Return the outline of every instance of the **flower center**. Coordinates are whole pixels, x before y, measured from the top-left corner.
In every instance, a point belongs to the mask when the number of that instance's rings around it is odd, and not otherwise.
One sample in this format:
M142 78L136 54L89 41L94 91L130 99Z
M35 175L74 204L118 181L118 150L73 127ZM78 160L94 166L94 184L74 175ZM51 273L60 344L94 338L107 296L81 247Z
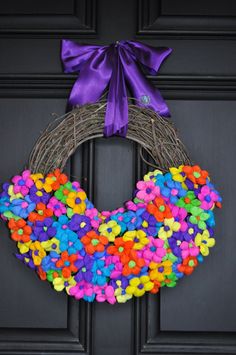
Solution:
M19 229L18 232L19 235L23 235L23 229Z
M164 231L166 231L166 232L170 230L170 227L168 226L164 226Z
M156 247L154 246L153 246L149 249L153 252L157 251L156 250Z
M198 178L202 175L200 173L195 171L193 174L195 178Z
M43 229L45 232L48 230L48 227L44 226Z
M146 191L147 194L149 194L153 191L152 190L151 188L147 188Z
M211 197L208 195L206 196L204 197L206 198L204 198L206 202L210 202L211 201Z
M108 229L107 227L107 232L110 233L112 232L112 228L110 226Z
M193 228L189 228L188 232L191 236L194 232L194 229Z
M81 222L80 225L81 228L83 228L87 225L86 224L85 222Z
M95 246L99 244L99 240L97 239L93 239L91 242L93 246Z
M160 213L161 212L164 212L165 210L165 206L163 205L162 204L159 208Z
M42 191L37 191L36 194L38 197L44 196L43 195Z
M77 204L80 204L81 203L81 199L77 197L75 200L76 205Z
M142 226L145 228L149 227L148 226L148 222L147 221L143 221Z
M53 248L51 249L56 249L57 247L57 246L54 242L51 247Z
M138 287L138 289L143 289L144 285L143 284L139 284Z
M85 273L86 271L86 267L84 267L80 270L83 270L81 271Z
M43 210L38 210L38 214L41 215L43 215Z
M19 186L24 186L25 184L25 182L22 178L18 183Z
M184 198L184 202L187 204L189 204L191 201L189 197L185 197L187 198Z
M162 273L164 271L164 267L162 266L158 268L158 272Z
M136 243L140 242L139 241L139 240L136 236L134 239L135 244Z
M69 282L67 280L64 284L65 287L69 286Z
M121 245L118 249L118 250L120 253L123 252L124 249Z
M136 266L136 262L132 260L131 261L130 260L128 264L129 268L134 268Z
M69 261L65 261L64 264L66 266L70 266L70 262Z
M69 194L69 190L67 189L63 189L63 193L64 195L68 195Z
M188 264L190 267L194 267L194 261L192 260L190 260Z

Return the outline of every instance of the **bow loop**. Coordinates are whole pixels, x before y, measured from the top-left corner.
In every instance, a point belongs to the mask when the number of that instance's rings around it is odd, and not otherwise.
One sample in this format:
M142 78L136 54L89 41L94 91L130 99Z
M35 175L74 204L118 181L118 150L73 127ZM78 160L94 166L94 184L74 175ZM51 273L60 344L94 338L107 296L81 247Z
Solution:
M169 110L159 91L149 83L145 76L142 72L139 65L140 64L147 68L149 74L156 73L164 59L171 53L171 49L162 47L156 48L149 46L139 42L129 41L122 41L106 46L79 44L73 42L69 40L63 40L61 56L66 73L79 72L79 76L75 82L69 98L69 106L82 105L97 102L100 98L105 90L108 88L107 106L105 118L104 133L105 136L117 135L126 136L128 125L128 101L126 85L128 85L133 97L136 98L138 105L150 108L164 116L169 116Z

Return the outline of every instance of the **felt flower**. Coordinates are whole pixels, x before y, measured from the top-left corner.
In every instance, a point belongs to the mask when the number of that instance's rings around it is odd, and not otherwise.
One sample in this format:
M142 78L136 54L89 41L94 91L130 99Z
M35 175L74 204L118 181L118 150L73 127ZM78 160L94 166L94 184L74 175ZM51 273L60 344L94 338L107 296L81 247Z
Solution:
M52 197L49 201L47 205L47 208L53 210L53 212L56 217L60 217L61 215L66 213L67 210L66 209L65 205L59 201L59 200L54 197Z
M131 299L134 296L126 293L126 288L128 285L128 281L126 278L127 282L127 285L125 286L123 286L122 281L118 279L119 280L114 281L116 286L114 287L115 291L114 293L118 303L124 303Z
M137 186L138 191L136 195L137 198L144 201L146 203L148 203L153 200L158 196L160 195L160 188L156 186L155 185L153 181L139 181L136 186Z
M157 169L148 173L144 176L144 181L151 181L155 182L156 180L157 175L162 175L162 172L159 170Z
M185 232L187 230L188 226L186 219L187 215L188 215L187 211L183 208L179 207L175 205L171 205L171 211L173 218L174 216L175 221L180 223L180 230L181 232Z
M16 199L23 199L24 196L20 193L15 193L14 191L14 187L13 185L9 185L8 192L8 194L10 198L10 202L11 202Z
M192 207L190 211L191 215L189 219L189 220L192 224L196 224L197 225L199 229L203 230L206 229L206 223L205 223L209 217L209 214L205 212L204 211L204 210L198 207Z
M47 270L46 275L47 273L47 279L49 282L53 282L54 279L57 278L61 277L61 271L59 270Z
M169 276L172 272L172 263L170 260L166 260L160 263L151 262L149 266L150 270L149 274L152 281L155 280L160 281L158 282L163 282L167 276Z
M110 219L116 221L116 222L121 228L121 233L124 233L127 229L127 224L125 222L125 218L124 213L118 213L114 215L111 215Z
M189 220L187 224L187 228L186 230L183 234L183 236L184 240L188 241L193 240L196 235L202 231L201 228L200 230L196 224L189 223L191 222Z
M79 214L84 213L86 207L85 200L87 197L84 191L81 191L77 192L69 192L69 193L66 199L66 202L69 207L71 207L74 213Z
M201 202L200 201L201 205L200 207L204 210L209 210L213 207L214 203L218 201L218 196L215 191L211 190L209 186L205 185L201 188L199 195L198 193L198 198Z
M144 295L144 293L151 290L154 286L153 282L150 280L149 276L145 275L139 278L137 277L132 278L129 282L129 286L126 289L126 293L130 295L134 295L135 297L139 297Z
M171 237L173 233L173 232L177 232L180 228L180 223L175 221L174 218L166 218L164 221L164 226L160 228L159 232L158 233L158 237L164 240Z
M134 242L133 249L138 250L142 249L143 247L149 243L149 239L147 238L146 233L142 230L138 230L134 231L129 231L125 233L123 237L124 241L132 241Z
M108 281L108 277L110 276L111 271L113 268L113 266L111 265L107 266L105 265L105 261L101 259L95 259L92 268L93 275L92 282L97 285L102 286Z
M17 252L15 255L17 259L21 261L27 266L31 269L35 270L36 268L36 267L32 258L32 253L28 252L30 253L21 254L17 254Z
M70 278L72 273L78 272L77 271L78 269L76 265L75 266L75 262L78 258L78 256L77 254L73 254L69 255L67 251L65 251L60 254L60 258L56 263L56 265L57 267L62 269L62 274L64 278Z
M140 258L139 259L135 250L131 250L128 256L128 258L121 259L122 264L124 265L123 268L122 274L125 276L134 275L138 275L141 271L141 269L145 266L145 262L144 259Z
M61 185L65 185L68 181L68 177L63 173L61 173L60 169L55 169L53 172L48 174L48 177L52 179L53 183L52 181L51 187L52 189L53 190L55 191L59 189Z
M182 170L185 174L187 178L195 184L203 185L206 184L206 180L208 176L208 172L205 170L201 170L201 168L197 165L193 165L195 166L183 166L183 168Z
M195 240L195 245L200 248L200 251L203 256L205 256L209 255L209 248L213 247L215 244L215 239L211 237L208 230L204 230L201 234L199 233L196 235Z
M123 257L123 262L129 260L129 255L131 250L132 250L134 243L134 241L133 240L129 240L125 241L123 237L119 237L114 240L114 244L113 245L109 245L107 249L107 253L113 255L118 256L122 259ZM127 259L124 258L126 257Z
M69 293L70 295L75 297L78 300L83 299L88 301L91 302L95 299L94 285L85 281L81 281L77 283L76 284L76 285L69 288Z
M34 182L31 178L30 174L31 174L29 170L25 170L22 174L23 175L17 175L13 177L12 181L14 185L13 189L15 194L20 193L24 196L25 196L29 193L29 189L33 186Z
M182 208L186 209L187 212L190 212L192 207L197 206L195 207L199 207L201 203L196 197L195 193L192 191L188 191L185 197L182 198L177 201L177 206L178 206Z
M94 287L94 291L96 295L96 300L99 302L104 302L106 301L111 304L115 304L116 303L116 299L114 295L114 291L113 287L106 284L107 285L101 286L96 286Z
M189 256L197 256L199 253L199 249L193 241L188 242L184 241L183 241L180 246L180 248L182 251L182 258L184 259L188 257Z
M120 234L121 228L117 223L116 221L112 220L111 219L108 223L104 223L99 226L99 232L103 235L107 237L110 242L112 242L114 241L116 236Z
M11 233L11 238L15 241L20 241L25 243L30 241L30 238L32 231L31 227L27 224L25 220L21 219L18 220L10 219L8 225L10 229Z
M194 256L188 256L188 257L184 259L182 263L178 265L178 270L184 274L189 275L192 273L198 264L198 261L196 257Z
M170 208L165 202L163 198L159 197L157 197L154 201L154 202L152 205L151 203L147 205L147 211L155 217L158 222L162 222L167 218L171 218L172 216Z
M30 246L32 242L30 239L28 242L19 241L17 244L18 250L19 250L21 254L25 254L29 252L30 248Z
M146 211L144 211L141 216L142 222L140 226L140 229L144 231L148 236L157 236L159 228L160 229L161 224L160 222L158 223L155 217Z
M141 254L147 266L149 265L151 261L153 261L157 263L159 263L163 260L162 259L166 254L166 250L164 247L164 242L163 240L158 238L148 237L149 241L149 243L143 250L142 254Z
M37 266L41 265L42 260L46 255L46 253L44 249L39 241L36 241L32 243L31 242L30 249L32 252L32 258L35 265Z
M79 238L80 238L90 231L92 227L91 226L90 218L83 215L76 214L74 215L73 215L68 225L71 230L76 232Z
M30 189L29 196L31 200L32 201L36 203L36 204L40 203L47 204L50 198L50 194L45 192L45 190L41 189L37 189L37 188L34 184Z
M176 282L178 279L175 273L173 272L172 272L168 275L166 275L165 279L161 282L161 286L174 287L176 286Z
M178 199L181 198L186 195L186 190L182 187L181 183L173 180L171 175L170 173L166 173L164 178L164 182L160 187L161 195L170 201L170 203L174 204L177 203Z
M102 219L100 217L97 209L96 208L92 208L90 209L86 209L85 212L85 216L89 217L90 218L91 226L96 229L98 229L100 224L101 224Z
M103 253L105 249L105 247L108 243L109 242L107 237L100 235L98 235L95 231L91 231L81 238L81 241L84 245L85 250L88 254L92 254L92 256L95 252L102 253Z
M168 239L168 243L174 255L178 257L181 257L182 253L180 246L183 240L183 233L179 232L175 233L173 233L171 237Z
M8 196L1 196L0 199L0 214L2 214L7 211L11 211L10 210L11 205L10 200Z
M60 250L61 252L59 245L60 245L60 241L56 238L51 238L51 239L41 242L42 247L48 252L54 251L55 252L58 254L60 254Z
M172 176L172 179L175 181L182 183L185 181L186 177L184 172L183 171L183 165L180 165L178 168L174 167L172 167L169 169Z
M34 211L29 214L28 219L31 222L42 221L46 218L51 217L53 216L53 212L52 210L47 208L45 204L41 203L38 203L36 206L36 212Z
M11 202L10 209L15 215L25 219L28 217L29 213L33 211L35 207L36 206L34 202L31 201L29 196L25 196L24 199L15 199Z
M56 291L60 292L66 289L67 293L69 293L69 289L74 286L76 285L76 280L75 282L74 277L65 278L63 277L57 277L53 279L53 286Z
M128 211L125 213L124 214L124 222L126 223L127 229L128 230L132 230L139 229L142 224L143 220L142 219L142 215L145 210L146 209L140 208L135 211L136 212L132 211Z
M75 276L75 280L78 282L85 281L90 283L92 281L93 275L92 269L95 259L88 255L83 256L85 257L78 258L78 259L76 262L76 266L78 270L77 274Z
M53 219L51 218L45 218L43 221L39 220L35 221L35 223L33 227L33 231L34 235L32 239L34 240L38 240L41 242L45 241L53 237L55 237L56 233L56 229L53 225Z
M60 248L61 252L67 251L69 255L75 254L79 251L83 249L83 245L81 241L76 233L70 230L65 230L67 231L63 234L61 234L59 238L60 242Z

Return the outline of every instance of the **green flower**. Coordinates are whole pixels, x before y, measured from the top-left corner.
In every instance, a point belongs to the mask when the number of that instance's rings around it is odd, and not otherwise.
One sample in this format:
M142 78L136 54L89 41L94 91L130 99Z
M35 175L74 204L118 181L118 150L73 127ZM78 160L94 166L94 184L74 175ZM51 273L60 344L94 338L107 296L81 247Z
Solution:
M206 229L206 225L205 221L209 218L209 214L207 213L202 209L198 207L192 207L190 211L191 215L192 214L189 219L189 220L192 224L196 224L197 225L199 229L204 230Z
M193 191L188 191L186 195L186 196L183 197L179 199L178 203L177 201L177 206L180 207L181 207L187 210L187 212L191 212L190 211L192 207L196 207L200 206L201 202L197 199Z
M55 197L60 201L64 203L66 203L67 198L69 193L74 191L73 186L72 188L72 184L71 182L67 182L66 184L60 186L60 187L55 193Z
M161 286L174 287L176 286L176 282L178 279L175 273L173 272L171 272L170 275L166 275L165 280L161 282Z
M164 244L164 248L166 249L166 255L161 259L164 260L162 261L169 260L173 263L175 263L176 262L178 258L173 254L169 245L168 240L166 240Z

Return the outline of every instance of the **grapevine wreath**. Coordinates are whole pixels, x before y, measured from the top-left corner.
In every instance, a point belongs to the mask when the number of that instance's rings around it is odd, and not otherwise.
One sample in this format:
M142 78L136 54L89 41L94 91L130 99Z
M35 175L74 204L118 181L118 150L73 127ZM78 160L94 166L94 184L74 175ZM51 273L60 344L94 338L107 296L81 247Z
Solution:
M221 198L212 183L207 171L192 163L170 119L163 117L149 105L149 96L145 96L145 102L138 104L133 100L127 100L127 111L128 123L125 134L127 138L139 143L141 150L145 150L152 159L154 170L150 171L136 184L132 199L116 210L110 211L98 211L89 199L78 181L71 181L63 171L66 163L79 145L90 139L103 136L106 123L103 118L107 113L109 102L103 101L73 105L73 109L62 117L58 118L41 134L30 155L28 169L13 177L10 182L4 183L0 195L0 213L3 220L7 222L11 237L17 244L18 251L16 257L37 273L41 280L48 281L56 291L66 291L68 295L91 302L95 300L99 302L123 303L132 298L142 296L147 292L156 294L162 286L174 287L182 276L191 274L215 244L213 228L215 224L214 215L214 207L221 207ZM132 42L124 42L130 49Z

